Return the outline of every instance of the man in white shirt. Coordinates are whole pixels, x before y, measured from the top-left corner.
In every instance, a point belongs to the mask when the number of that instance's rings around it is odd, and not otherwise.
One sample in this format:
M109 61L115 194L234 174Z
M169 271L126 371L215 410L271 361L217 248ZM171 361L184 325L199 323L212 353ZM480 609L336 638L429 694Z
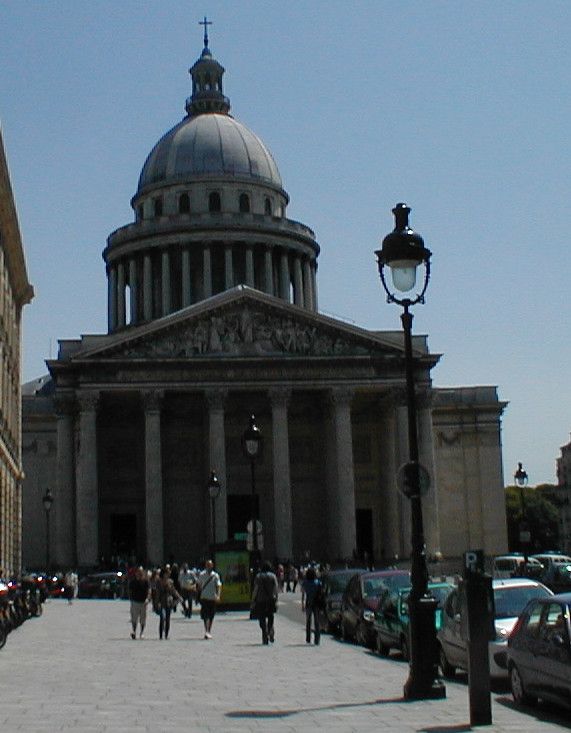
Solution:
M214 564L212 560L208 560L205 564L205 569L200 573L197 584L200 597L201 609L200 615L204 623L205 632L204 639L212 639L211 630L213 621L216 611L216 606L220 599L220 596L222 584L219 575L214 570Z

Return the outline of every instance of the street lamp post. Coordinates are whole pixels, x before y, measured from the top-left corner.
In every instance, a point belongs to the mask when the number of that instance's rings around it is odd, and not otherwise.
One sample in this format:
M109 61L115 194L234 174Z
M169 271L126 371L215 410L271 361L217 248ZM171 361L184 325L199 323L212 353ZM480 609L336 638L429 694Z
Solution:
M50 513L54 499L54 498L49 488L47 488L45 493L42 498L42 502L44 507L46 518L46 572L49 573L50 569Z
M251 414L248 427L244 432L242 438L242 443L244 454L250 460L251 474L251 511L252 533L252 549L254 570L257 568L258 560L258 523L256 499L255 464L261 454L263 439L255 420L255 416Z
M208 486L208 491L211 502L211 519L212 527L211 531L212 541L212 552L214 552L216 541L216 500L220 494L221 488L219 480L214 470L211 470Z
M523 468L522 463L518 461L518 467L514 474L514 480L520 491L520 501L522 518L519 525L519 540L520 546L523 550L524 558L524 567L526 573L528 569L528 550L531 538L531 535L527 518L527 508L524 490L528 483L528 474Z
M430 252L424 245L423 239L408 226L409 207L400 202L393 210L395 218L395 229L383 239L382 248L376 252L380 278L389 303L395 303L403 307L401 318L404 336L409 455L409 462L399 470L403 491L411 501L411 590L409 598L410 630L410 652L409 675L404 687L405 699L433 699L446 697L446 689L438 674L438 658L435 619L437 602L428 591L428 574L422 512L421 493L428 488L428 475L426 470L419 462L415 389L414 384L414 361L412 349L412 326L413 316L410 307L423 302L430 275ZM424 264L424 279L420 292L415 293L417 268ZM385 266L391 270L393 289L389 287L385 277ZM399 298L395 291L403 295Z

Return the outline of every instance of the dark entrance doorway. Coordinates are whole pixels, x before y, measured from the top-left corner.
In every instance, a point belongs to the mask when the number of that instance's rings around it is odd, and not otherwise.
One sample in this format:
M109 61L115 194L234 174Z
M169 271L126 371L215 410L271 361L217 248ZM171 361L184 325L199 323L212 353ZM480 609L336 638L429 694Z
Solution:
M137 555L137 521L136 514L132 513L110 514L110 537L112 554L128 560L132 555Z
M247 530L247 523L252 517L254 512L259 519L259 497L246 494L234 495L230 494L227 498L228 526L228 537L233 540L236 534L244 534Z
M373 522L372 509L362 509L356 508L356 533L357 551L359 559L365 566L371 566L374 564L373 559Z

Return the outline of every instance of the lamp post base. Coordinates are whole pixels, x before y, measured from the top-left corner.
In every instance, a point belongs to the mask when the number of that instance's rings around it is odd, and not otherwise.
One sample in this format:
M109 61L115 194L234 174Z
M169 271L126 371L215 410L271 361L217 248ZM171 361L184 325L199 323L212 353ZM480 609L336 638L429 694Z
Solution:
M435 616L437 601L429 596L424 596L418 599L410 601L410 650L411 658L408 678L404 686L404 699L409 700L434 699L442 699L446 697L446 688L438 673L438 651L436 637Z

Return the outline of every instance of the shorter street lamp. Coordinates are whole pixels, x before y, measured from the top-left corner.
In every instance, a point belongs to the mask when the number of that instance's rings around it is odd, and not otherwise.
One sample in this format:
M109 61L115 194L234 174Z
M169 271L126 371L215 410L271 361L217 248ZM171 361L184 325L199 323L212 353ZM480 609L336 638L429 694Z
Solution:
M411 306L424 303L424 296L429 282L431 252L425 247L423 239L408 226L409 206L399 202L392 211L395 217L395 229L383 239L381 250L376 251L380 278L389 303L395 303L403 307L401 318L404 335L408 429L409 461L399 471L398 481L411 503L411 591L409 597L409 609L410 657L409 676L404 687L405 699L432 699L446 697L445 687L438 674L438 651L436 635L435 616L437 603L428 590L428 573L423 525L421 494L427 492L429 485L429 474L419 461L415 388L414 383L414 359L412 349L412 326L413 316L410 310ZM420 266L424 266L424 277L418 292L415 293L417 270ZM391 270L393 289L388 286L385 276L385 266Z
M45 493L42 498L42 501L46 516L46 573L49 573L50 567L50 514L54 498L49 488L47 488Z
M523 550L524 558L524 564L525 572L527 572L528 556L528 549L531 539L529 524L527 520L527 508L524 490L528 483L528 474L523 468L522 463L518 461L518 467L514 474L514 480L520 491L520 497L521 513L522 517L519 526L519 540L520 546Z
M244 432L242 438L242 445L245 456L249 459L251 468L251 510L252 532L252 549L254 569L257 569L258 557L258 522L256 500L255 465L261 454L263 442L263 438L255 420L255 416L251 414L248 427Z
M221 486L217 476L214 470L211 470L208 486L208 491L211 501L211 511L212 533L212 550L213 552L216 542L216 500L220 494Z

